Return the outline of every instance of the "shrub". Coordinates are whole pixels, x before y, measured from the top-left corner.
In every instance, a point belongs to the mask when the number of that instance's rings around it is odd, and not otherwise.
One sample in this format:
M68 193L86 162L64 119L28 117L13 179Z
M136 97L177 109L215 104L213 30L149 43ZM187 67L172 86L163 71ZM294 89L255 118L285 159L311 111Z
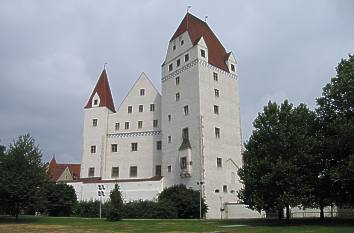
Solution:
M97 217L99 217L99 208L100 202L97 200L94 201L92 200L88 201L83 201L77 202L75 206L74 205L73 213L75 216L92 218ZM102 217L106 217L110 202L105 202L104 204L103 202L101 206L102 210Z
M136 218L140 219L145 218L163 218L161 219L168 218L177 218L177 209L170 203L165 201L157 202L144 200L138 200L140 201L136 201L130 202L125 204L123 212L124 218Z
M111 221L120 221L123 215L123 202L122 198L121 193L119 190L119 188L118 184L116 184L114 189L111 191L110 196L110 203L108 211L107 219Z

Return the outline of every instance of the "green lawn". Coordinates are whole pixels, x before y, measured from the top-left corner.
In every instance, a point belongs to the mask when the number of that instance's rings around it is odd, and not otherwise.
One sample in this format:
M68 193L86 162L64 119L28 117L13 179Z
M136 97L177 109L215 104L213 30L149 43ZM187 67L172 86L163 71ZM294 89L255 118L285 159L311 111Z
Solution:
M77 233L81 232L88 233L100 232L104 233L123 232L141 232L145 233L154 232L173 232L177 233L188 232L219 232L252 233L284 233L292 232L301 233L311 233L313 232L328 233L336 232L341 233L354 233L354 220L333 220L323 223L316 219L304 220L294 220L289 223L261 219L259 220L241 220L215 221L209 220L205 221L193 220L124 220L117 222L110 222L103 219L67 218L44 217L20 216L20 220L16 222L13 218L5 217L0 217L0 232L12 233L57 233L61 232L70 233Z

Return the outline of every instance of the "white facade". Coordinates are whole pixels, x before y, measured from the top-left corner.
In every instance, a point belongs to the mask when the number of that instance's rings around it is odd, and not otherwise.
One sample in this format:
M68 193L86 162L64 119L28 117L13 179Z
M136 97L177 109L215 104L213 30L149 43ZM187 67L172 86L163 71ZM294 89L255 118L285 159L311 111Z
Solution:
M127 200L154 199L163 188L178 184L184 184L188 187L201 190L209 208L206 218L219 218L223 215L227 217L224 210L228 203L237 203L237 192L241 186L236 172L242 164L241 147L241 134L238 83L236 71L236 60L232 53L226 54L225 50L206 24L188 13L176 33L169 43L165 60L162 66L162 97L143 72L115 113L114 106L102 106L102 99L110 95L109 86L98 83L85 109L83 140L83 151L81 167L81 178L100 177L110 189L114 180L119 183ZM72 182L81 200L97 198L97 182ZM98 91L100 84L105 91L104 95ZM152 181L148 179L156 176L164 178ZM215 47L225 54L215 54ZM202 33L196 41L194 37L198 32ZM131 179L131 182L121 181L123 179ZM228 212L232 212L229 207Z

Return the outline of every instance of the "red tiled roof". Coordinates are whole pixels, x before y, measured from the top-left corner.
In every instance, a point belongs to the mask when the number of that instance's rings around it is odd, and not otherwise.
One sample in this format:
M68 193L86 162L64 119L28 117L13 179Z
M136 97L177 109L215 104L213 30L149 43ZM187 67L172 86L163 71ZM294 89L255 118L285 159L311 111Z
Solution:
M79 179L80 177L80 164L58 164L55 159L54 156L53 158L49 164L49 168L48 172L51 180L55 182L56 182L66 168L68 167L70 172L74 179Z
M193 45L197 44L200 38L203 37L205 41L208 48L208 56L209 54L208 60L210 64L228 72L229 72L228 68L225 62L226 52L224 47L210 28L207 23L203 21L189 13L187 13L174 34L171 39L170 42L186 31L187 30L193 44Z
M91 108L92 106L92 101L95 94L97 91L99 98L100 96L100 102L99 106L102 107L104 106L108 108L113 112L116 112L115 109L111 92L109 84L108 79L106 72L106 70L104 69L101 74L99 79L87 103L85 107L86 108Z

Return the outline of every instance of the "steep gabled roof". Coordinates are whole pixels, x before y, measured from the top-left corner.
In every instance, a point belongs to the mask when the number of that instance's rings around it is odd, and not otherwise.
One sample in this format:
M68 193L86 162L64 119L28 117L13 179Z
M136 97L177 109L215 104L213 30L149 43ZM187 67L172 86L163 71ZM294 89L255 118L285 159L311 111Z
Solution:
M210 28L207 23L203 21L189 13L187 13L174 34L171 39L170 42L179 36L187 30L193 44L196 45L201 37L203 37L205 41L208 48L208 53L209 55L208 60L210 64L228 72L229 72L228 68L225 62L226 52L224 47Z
M99 106L102 107L104 106L108 108L113 112L116 112L115 109L111 92L108 80L107 74L105 69L104 69L101 74L99 79L87 103L85 107L86 108L92 108L92 103L94 95L97 93L100 99L100 103Z
M58 164L55 159L54 156L49 164L48 174L50 178L52 181L56 182L65 170L67 167L74 179L76 179L80 178L80 169L81 165L79 164Z

